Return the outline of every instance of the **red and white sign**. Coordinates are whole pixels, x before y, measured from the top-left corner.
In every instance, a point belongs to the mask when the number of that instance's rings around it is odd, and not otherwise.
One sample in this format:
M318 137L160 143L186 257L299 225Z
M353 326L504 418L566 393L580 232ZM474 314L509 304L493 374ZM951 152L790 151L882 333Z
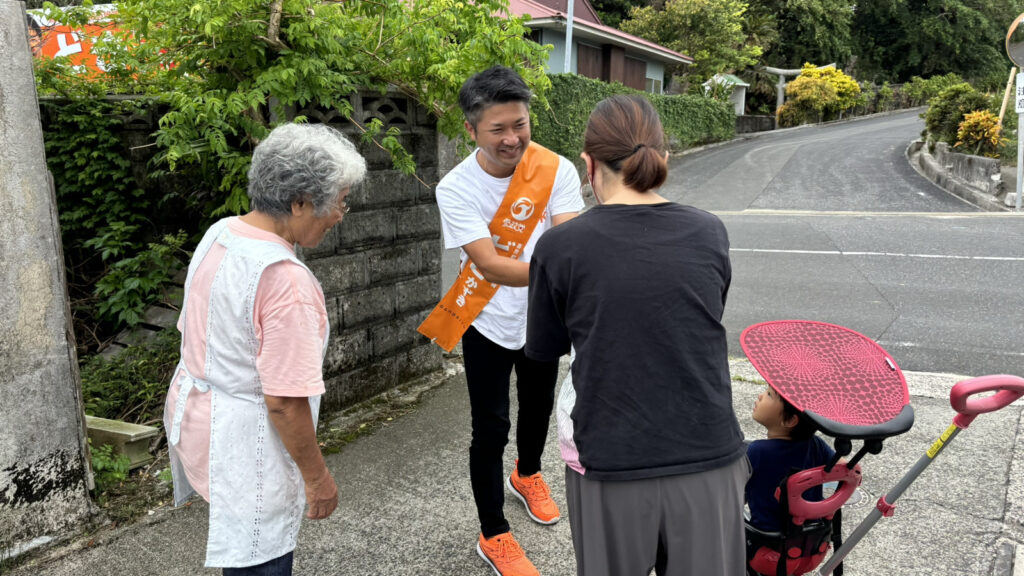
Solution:
M97 39L117 30L105 17L115 11L116 7L111 4L93 6L97 17L83 27L71 26L45 17L35 12L29 12L29 40L34 57L53 59L59 57L67 57L70 64L101 73L106 70L105 64L92 50Z

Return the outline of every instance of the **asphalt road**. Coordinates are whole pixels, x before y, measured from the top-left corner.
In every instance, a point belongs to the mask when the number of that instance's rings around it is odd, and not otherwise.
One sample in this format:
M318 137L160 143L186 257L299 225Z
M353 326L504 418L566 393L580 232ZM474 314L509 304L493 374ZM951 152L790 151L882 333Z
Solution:
M738 336L749 324L776 319L798 318L836 323L864 333L886 348L906 370L978 375L992 373L1024 374L1024 215L984 212L930 183L911 168L905 156L906 147L920 134L924 122L913 112L856 121L776 132L671 159L670 177L660 193L670 199L717 213L730 232L734 276L725 318L730 335L730 353L742 357Z

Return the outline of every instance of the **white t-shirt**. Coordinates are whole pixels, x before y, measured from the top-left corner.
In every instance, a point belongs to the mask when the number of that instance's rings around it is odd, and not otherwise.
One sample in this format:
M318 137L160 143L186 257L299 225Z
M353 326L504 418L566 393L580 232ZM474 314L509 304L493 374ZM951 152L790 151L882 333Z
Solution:
M504 197L512 177L496 178L483 171L476 158L477 149L448 173L436 187L437 202L439 206L446 249L461 247L477 240L492 238L488 227ZM516 350L525 346L528 287L501 286L472 324L486 338L508 349ZM559 164L550 199L546 210L523 251L520 261L529 262L538 239L551 225L551 216L582 211L584 207L579 176L573 164L559 155ZM465 265L467 254L462 250L460 268Z

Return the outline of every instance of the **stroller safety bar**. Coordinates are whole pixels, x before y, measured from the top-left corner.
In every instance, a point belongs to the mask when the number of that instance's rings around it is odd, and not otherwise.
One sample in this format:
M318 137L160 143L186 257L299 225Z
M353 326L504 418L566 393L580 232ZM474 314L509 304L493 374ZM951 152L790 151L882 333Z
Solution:
M978 415L1002 409L1024 395L1024 378L1010 375L988 375L960 382L953 387L950 394L950 404L957 413L952 423L890 492L883 496L840 548L828 560L819 571L819 576L828 576L881 517L891 516L896 501L903 493L932 462L955 438L962 429L966 429ZM976 397L976 395L994 393L988 396Z

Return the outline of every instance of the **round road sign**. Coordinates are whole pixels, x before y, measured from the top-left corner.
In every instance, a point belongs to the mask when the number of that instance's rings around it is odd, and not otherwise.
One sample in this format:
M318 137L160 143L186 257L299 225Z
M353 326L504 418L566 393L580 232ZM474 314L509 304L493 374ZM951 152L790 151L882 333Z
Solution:
M1022 14L1014 20L1010 27L1006 37L1006 53L1016 66L1024 68L1024 25L1021 24L1024 22L1024 14Z

